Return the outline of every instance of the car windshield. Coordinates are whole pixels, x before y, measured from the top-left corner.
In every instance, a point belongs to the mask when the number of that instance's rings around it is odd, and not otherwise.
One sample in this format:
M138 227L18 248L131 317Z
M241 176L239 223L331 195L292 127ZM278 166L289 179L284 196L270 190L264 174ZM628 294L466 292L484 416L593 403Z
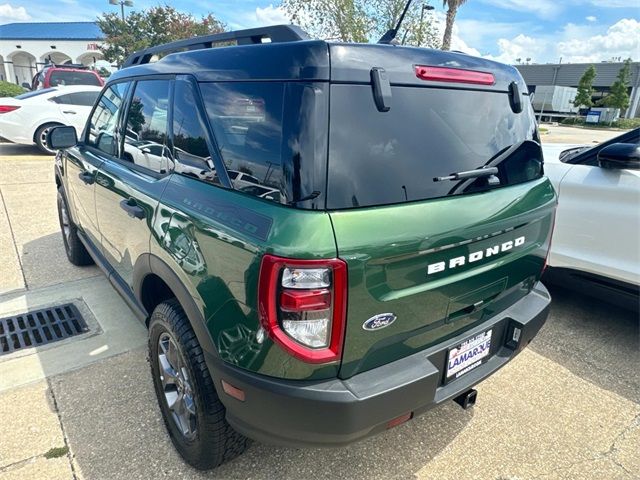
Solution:
M56 70L50 74L49 82L51 86L64 85L86 85L101 86L101 83L98 77L92 72L86 71L64 70Z

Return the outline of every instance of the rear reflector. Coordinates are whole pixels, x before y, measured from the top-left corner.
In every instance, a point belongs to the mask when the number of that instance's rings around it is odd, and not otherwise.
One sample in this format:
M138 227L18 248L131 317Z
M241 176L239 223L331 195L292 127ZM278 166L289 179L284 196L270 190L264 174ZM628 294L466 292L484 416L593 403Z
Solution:
M324 310L331 307L331 292L327 289L321 290L285 290L281 292L280 299L280 308L285 311L314 310Z
M447 67L425 66L415 65L416 76L422 80L455 83L460 83L486 85L492 85L496 82L493 74L484 72Z
M400 416L388 422L386 428L389 429L404 423L412 418L414 412L410 412L408 413Z
M223 380L221 380L222 385L224 392L232 397L244 402L245 400L245 395L244 391L230 384Z
M20 108L20 106L6 105L0 105L0 114L11 112L16 110Z

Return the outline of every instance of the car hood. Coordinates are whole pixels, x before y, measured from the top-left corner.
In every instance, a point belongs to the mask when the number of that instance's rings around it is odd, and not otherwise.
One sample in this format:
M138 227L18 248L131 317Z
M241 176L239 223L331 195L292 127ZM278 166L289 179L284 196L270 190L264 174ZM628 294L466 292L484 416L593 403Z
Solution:
M573 148L582 147L591 147L591 145L577 144L542 144L543 155L545 163L562 163L559 158L561 153L565 151Z

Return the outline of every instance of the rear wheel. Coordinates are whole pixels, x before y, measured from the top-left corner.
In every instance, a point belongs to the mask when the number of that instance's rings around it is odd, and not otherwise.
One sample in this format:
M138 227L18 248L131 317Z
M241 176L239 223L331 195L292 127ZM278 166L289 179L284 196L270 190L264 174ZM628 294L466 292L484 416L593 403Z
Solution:
M92 265L94 261L79 238L76 225L72 222L63 188L59 186L57 194L57 202L59 222L66 254L69 260L73 265L80 266Z
M151 367L155 390L164 421L174 446L190 466L203 470L214 468L242 453L248 447L248 439L233 430L225 418L225 408L218 398L211 375L205 363L203 353L184 311L176 300L170 300L157 306L151 317L149 327L149 347Z
M45 153L51 154L55 154L57 150L49 148L47 141L47 134L52 128L58 126L62 125L58 123L48 123L41 126L36 130L35 137L35 142L39 149Z

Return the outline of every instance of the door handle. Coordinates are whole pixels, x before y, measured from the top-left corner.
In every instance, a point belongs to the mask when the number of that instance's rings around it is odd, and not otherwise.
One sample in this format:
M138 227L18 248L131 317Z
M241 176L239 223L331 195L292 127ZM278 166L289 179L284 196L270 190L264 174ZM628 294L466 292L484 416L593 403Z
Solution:
M75 114L78 112L74 111L68 110L67 111L63 111L64 114Z
M95 176L92 173L85 171L80 173L79 172L78 176L85 184L90 185L94 184L95 180Z
M133 218L142 219L145 217L145 212L143 208L136 204L135 199L131 198L129 199L125 199L120 202L120 207L125 211L126 211L129 216Z

